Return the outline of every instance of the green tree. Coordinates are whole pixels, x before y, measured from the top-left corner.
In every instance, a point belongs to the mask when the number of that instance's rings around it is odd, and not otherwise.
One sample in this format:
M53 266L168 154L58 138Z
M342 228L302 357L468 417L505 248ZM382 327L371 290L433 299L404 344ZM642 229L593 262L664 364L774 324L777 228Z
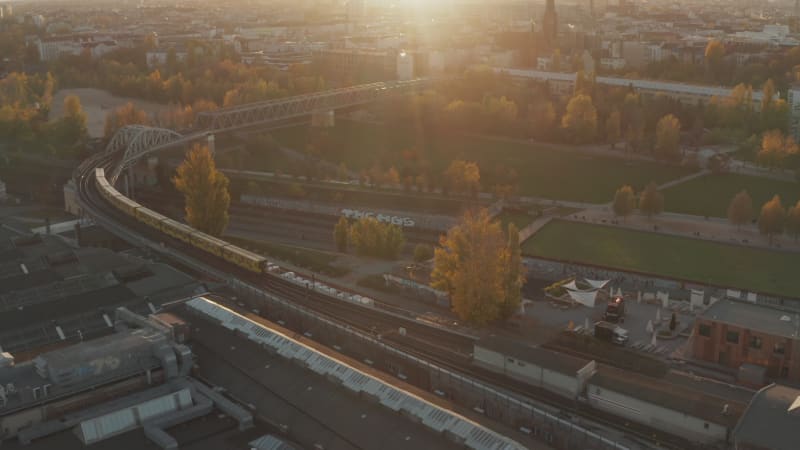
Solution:
M739 228L743 225L748 223L753 218L753 203L752 199L746 190L743 190L734 196L730 203L727 211L727 215L730 222Z
M428 260L432 258L434 254L434 250L430 245L426 244L417 244L414 249L413 257L415 262L423 262Z
M680 142L680 122L674 115L668 114L660 119L656 128L656 137L655 152L657 157L670 161L679 161L681 157Z
M176 189L184 195L186 220L189 225L212 236L221 236L229 221L228 209L230 204L229 181L225 175L218 171L211 153L207 147L195 144L192 149L188 152L184 161L177 169L173 182Z
M339 221L338 221L334 227L333 236L334 234L334 240L338 251L343 252L347 251L348 237L349 221L344 217L340 217Z
M612 206L615 215L620 216L624 218L630 215L633 211L635 207L635 197L633 189L630 185L625 185L616 190Z
M773 242L774 235L783 233L786 215L786 212L781 202L780 196L776 195L773 198L762 206L761 212L758 223L759 229L760 232L768 236L770 244Z
M575 94L568 103L566 112L562 118L562 127L568 131L574 142L579 143L584 143L591 142L595 137L597 126L597 112L593 104L590 96L582 94Z
M797 240L800 233L800 199L793 207L789 208L786 219L786 231L790 234Z
M606 129L606 142L614 149L621 136L621 115L619 111L615 110L609 116L606 121L605 127Z
M651 182L646 187L644 191L640 194L639 203L639 209L649 217L659 214L664 210L664 198L663 193L660 192L655 182Z
M517 267L511 268L512 258L507 239L498 222L492 221L487 211L483 209L478 212L468 212L457 225L449 230L446 236L440 237L440 246L434 250L434 266L431 276L431 285L435 288L448 293L453 309L462 320L478 325L488 324L504 317L511 306L509 299L515 298L520 294L507 291L512 287L512 271L523 270Z
M350 226L348 236L349 242L359 255L380 257L390 259L396 258L399 254L406 241L401 228L397 225L380 222L376 219L371 217L365 217L356 221Z
M399 255L406 241L402 228L400 226L392 224L382 223L382 237L381 246L379 249L379 255L387 259L396 259Z

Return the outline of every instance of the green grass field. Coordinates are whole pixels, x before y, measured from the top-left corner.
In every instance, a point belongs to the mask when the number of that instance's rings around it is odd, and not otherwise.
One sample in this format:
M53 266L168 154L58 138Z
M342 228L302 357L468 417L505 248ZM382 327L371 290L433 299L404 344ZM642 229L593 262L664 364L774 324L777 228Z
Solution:
M800 265L800 254L776 252L685 238L557 220L550 223L523 244L523 254L599 265L743 289L796 297L800 297L800 286L797 282L797 269Z
M494 219L500 221L502 229L507 231L509 223L514 223L518 229L522 229L534 221L535 217L525 213L508 211L503 211Z
M720 175L710 175L694 179L669 188L664 191L665 203L665 209L669 211L703 216L726 217L728 205L733 197L742 189L746 189L752 198L754 205L754 211L757 215L762 205L776 194L780 195L785 207L793 206L800 198L800 183L779 181L770 179L734 174L724 174Z
M366 169L378 161L383 167L396 166L399 171L414 164L403 156L403 151L413 149L418 157L430 161L432 171L441 172L453 159L464 159L478 162L483 172L492 171L500 163L519 172L520 194L551 199L601 203L610 202L616 189L623 184L631 184L638 190L650 182L662 183L691 173L688 169L662 166L654 163L626 162L615 158L594 157L542 147L538 148L516 143L437 133L427 133L403 128L339 121L336 127L330 131L334 151L322 156L335 162L344 162L349 168L357 170ZM277 130L274 135L277 140L292 148L303 149L308 144L310 134L307 126Z

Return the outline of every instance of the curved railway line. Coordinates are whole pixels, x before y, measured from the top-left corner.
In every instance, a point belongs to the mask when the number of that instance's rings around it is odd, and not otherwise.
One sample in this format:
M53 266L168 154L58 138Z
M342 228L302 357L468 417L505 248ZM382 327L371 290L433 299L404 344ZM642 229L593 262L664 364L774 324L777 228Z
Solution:
M378 334L402 350L438 365L546 404L562 411L614 429L619 429L639 441L669 449L684 449L696 447L685 439L648 427L627 423L623 425L615 416L594 410L587 405L566 403L564 399L484 369L473 366L469 361L475 337L422 323L390 306L375 303L387 311L382 311L353 304L299 285L274 274L255 274L202 251L177 239L168 236L142 223L136 221L110 205L100 196L95 183L94 167L109 168L113 166L116 158L106 155L98 155L83 163L76 176L76 182L82 202L92 215L101 217L110 224L115 224L167 246L204 263L224 274L231 274L272 294L293 302L330 319L367 333ZM406 328L406 336L400 336L397 332L400 327Z

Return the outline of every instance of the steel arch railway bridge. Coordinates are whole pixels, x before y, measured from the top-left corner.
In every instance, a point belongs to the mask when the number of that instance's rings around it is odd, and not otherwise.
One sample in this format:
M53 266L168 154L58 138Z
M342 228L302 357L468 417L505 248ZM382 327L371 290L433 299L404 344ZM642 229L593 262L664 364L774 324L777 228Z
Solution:
M115 184L121 172L146 155L168 148L196 141L214 133L226 132L309 115L317 112L328 111L371 103L386 96L410 93L442 80L425 78L406 81L372 83L243 105L206 112L198 114L193 132L185 135L168 129L138 125L126 126L117 131L106 147L105 153L121 155L118 163L109 174L109 181Z

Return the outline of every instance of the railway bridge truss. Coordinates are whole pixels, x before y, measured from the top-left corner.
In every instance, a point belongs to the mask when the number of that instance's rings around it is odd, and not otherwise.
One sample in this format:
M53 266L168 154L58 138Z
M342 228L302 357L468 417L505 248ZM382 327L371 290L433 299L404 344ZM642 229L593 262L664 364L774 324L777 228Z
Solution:
M116 182L121 172L143 157L161 150L185 144L205 138L212 134L236 130L309 115L322 111L328 111L371 103L389 95L398 95L410 93L442 80L426 78L406 81L372 83L249 104L199 113L193 131L185 135L169 129L137 125L126 126L117 131L106 147L106 154L120 154L118 162L109 175L109 180L112 184Z

